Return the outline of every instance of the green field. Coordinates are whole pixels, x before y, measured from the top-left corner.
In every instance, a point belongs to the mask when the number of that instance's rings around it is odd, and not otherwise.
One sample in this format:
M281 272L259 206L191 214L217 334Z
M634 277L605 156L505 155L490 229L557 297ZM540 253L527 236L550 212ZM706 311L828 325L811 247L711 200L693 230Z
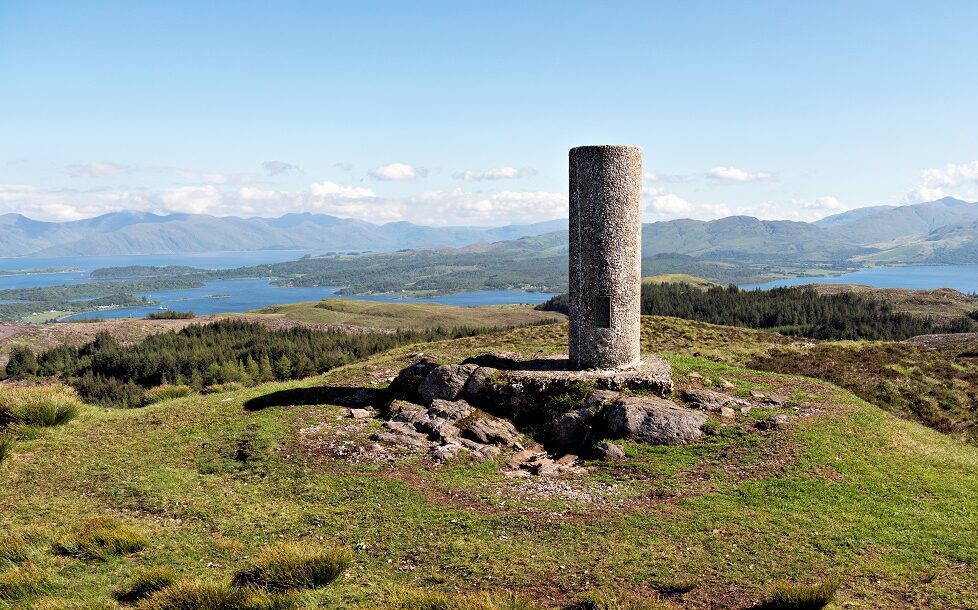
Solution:
M626 443L627 460L617 463L591 462L586 475L555 480L504 477L498 465L455 462L440 467L411 452L389 460L368 460L349 448L365 443L378 421L345 419L329 399L342 387L378 388L419 350L448 363L491 349L537 354L563 350L566 325L537 326L452 341L404 347L308 380L175 399L135 410L85 408L75 421L21 439L0 469L0 512L5 530L17 533L33 527L35 543L25 561L0 565L0 584L26 572L46 585L20 600L0 601L0 608L117 608L111 594L143 567L170 566L186 579L225 582L261 548L281 540L351 547L354 563L333 586L300 593L300 608L449 608L403 604L412 591L501 595L509 590L543 608L560 607L588 590L644 601L648 608L746 608L766 597L776 581L814 583L837 578L842 583L832 608L965 608L978 606L978 450L911 421L901 420L835 386L809 379L755 371L734 364L778 348L807 349L804 341L761 332L651 317L643 319L644 350L666 352L681 386L692 372L734 383L739 394L754 390L788 396L788 411L801 413L786 430L758 431L753 412L734 425L714 425L705 440L683 447L652 447ZM147 536L148 544L140 551L102 561L61 556L50 552L58 538L74 532L92 515L109 516ZM247 412L245 401L270 394L282 406Z

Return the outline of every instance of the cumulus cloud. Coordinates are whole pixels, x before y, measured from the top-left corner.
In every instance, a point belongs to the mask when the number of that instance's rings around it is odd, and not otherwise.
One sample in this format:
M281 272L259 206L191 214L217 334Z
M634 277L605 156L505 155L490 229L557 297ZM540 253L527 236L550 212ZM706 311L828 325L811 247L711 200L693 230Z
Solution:
M487 170L468 170L454 174L454 178L469 182L476 181L492 180L515 179L537 175L537 170L530 168L523 168L504 167L500 168L494 168Z
M296 165L281 161L266 161L262 163L262 167L266 173L267 176L276 176L287 175L293 173L301 173L301 169Z
M846 211L850 209L835 197L825 196L809 200L791 200L787 202L761 202L739 205L717 202L691 201L681 196L660 188L648 187L643 190L646 200L644 220L651 221L672 220L686 218L701 220L713 220L730 216L749 216L766 220L814 221L829 215Z
M412 181L427 175L427 170L403 163L393 163L368 170L369 175L378 180L387 181Z
M741 183L771 181L774 176L768 172L750 172L734 167L716 167L709 170L707 173L708 178L717 182L728 183Z
M310 191L314 197L325 199L331 198L342 199L359 199L372 198L376 197L375 193L369 188L344 186L333 182L325 181L319 183L315 183L310 186Z
M152 204L144 193L129 190L119 191L63 189L47 189L25 184L0 184L0 213L19 213L34 219L61 221L77 220L124 209L142 210L149 209Z
M921 172L921 183L904 197L905 203L916 203L932 201L951 195L974 197L978 192L978 160L970 163L956 164L948 164L943 168L926 169Z
M129 166L111 162L93 162L86 164L75 164L65 166L65 169L70 176L78 178L104 178L131 173L133 169Z

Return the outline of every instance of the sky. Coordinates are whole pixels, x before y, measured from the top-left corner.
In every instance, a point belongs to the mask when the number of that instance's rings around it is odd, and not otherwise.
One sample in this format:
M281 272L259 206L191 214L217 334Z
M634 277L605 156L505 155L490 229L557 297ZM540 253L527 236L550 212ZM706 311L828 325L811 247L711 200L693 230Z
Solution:
M978 201L978 2L962 1L577 2L573 1L409 2L186 2L178 1L60 2L0 0L0 214L14 211L39 220L72 220L123 209L262 217L313 211L379 222L406 220L431 225L505 225L567 216L567 150L585 144L634 144L644 150L644 208L646 221L745 214L765 219L809 220L867 205L914 203L949 196Z

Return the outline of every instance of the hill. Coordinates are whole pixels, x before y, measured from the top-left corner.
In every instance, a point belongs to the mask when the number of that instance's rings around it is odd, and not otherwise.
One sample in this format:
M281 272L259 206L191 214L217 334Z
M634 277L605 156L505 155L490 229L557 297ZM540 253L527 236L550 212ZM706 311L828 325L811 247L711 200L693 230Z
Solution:
M865 208L829 217L814 224L831 231L833 235L850 243L888 249L901 242L923 240L939 229L978 221L978 205L949 197L937 201L893 207L881 207Z
M729 423L713 422L711 435L686 447L649 447L625 441L622 462L588 462L585 473L553 479L513 476L503 463L456 460L437 465L416 452L374 454L360 449L379 428L376 420L345 417L335 397L394 375L419 350L444 363L493 349L533 354L562 350L566 326L550 325L401 348L311 379L180 398L133 410L85 408L76 420L20 441L0 468L0 506L7 531L27 541L14 548L31 563L1 568L5 583L16 577L42 583L21 605L111 607L110 595L146 566L170 566L183 578L223 583L271 541L300 540L307 546L342 544L353 549L353 563L332 587L299 593L300 605L354 609L451 607L495 610L530 607L486 600L512 592L542 608L557 608L588 590L635 601L635 608L748 608L769 595L773 581L814 582L840 578L837 606L870 608L973 607L977 604L978 552L972 542L978 531L978 450L913 422L896 418L830 384L722 363L785 349L805 353L811 345L767 333L658 318L643 319L643 349L667 353L681 386L730 382L741 397L753 392L786 397L789 426L760 430L757 408ZM100 562L54 554L55 542L78 532L89 516L108 517L147 536L144 550ZM283 406L248 412L243 405L257 398ZM454 602L464 593L483 597Z
M465 227L428 227L405 222L395 222L381 225L323 214L297 213L274 218L218 217L200 214L176 214L160 215L143 212L116 212L89 219L61 223L35 221L18 214L0 214L0 256L48 256L152 254L223 251L292 249L331 250L389 250L424 247L459 247L471 244L517 238L552 231L566 223L554 221L525 225L512 225L495 228Z
M950 319L962 317L978 310L978 299L951 289L921 290L882 288L858 285L840 284L812 284L805 286L822 295L852 293L874 300L885 302L896 312L931 318L943 318Z

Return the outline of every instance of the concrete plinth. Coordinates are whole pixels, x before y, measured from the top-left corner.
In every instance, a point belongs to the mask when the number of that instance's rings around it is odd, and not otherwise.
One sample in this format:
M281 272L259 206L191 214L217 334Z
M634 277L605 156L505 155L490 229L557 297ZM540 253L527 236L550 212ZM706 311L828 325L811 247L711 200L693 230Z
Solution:
M640 364L641 224L642 153L639 147L604 145L572 148L569 154L570 207L569 212L569 350L571 367L578 369L621 369L634 367Z

